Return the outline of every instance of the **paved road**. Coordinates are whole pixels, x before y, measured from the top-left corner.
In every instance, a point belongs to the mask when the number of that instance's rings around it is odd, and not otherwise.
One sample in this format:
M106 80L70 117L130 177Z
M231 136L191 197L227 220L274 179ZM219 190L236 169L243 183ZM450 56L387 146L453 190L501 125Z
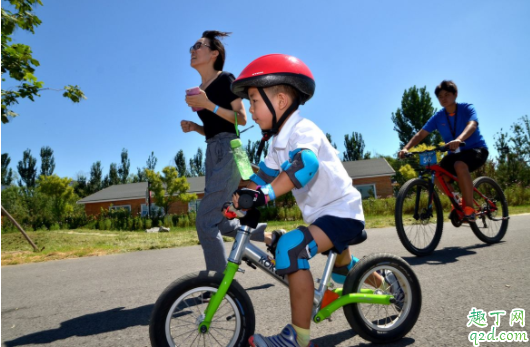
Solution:
M204 263L200 246L160 250L14 266L2 267L1 338L3 346L149 346L148 321L154 303L161 292L171 281L187 273L202 270ZM423 292L423 307L419 320L410 334L392 346L472 346L467 340L468 333L474 329L466 327L468 314L472 307L487 311L504 310L509 313L514 308L524 308L530 316L530 256L528 252L530 244L530 214L511 218L508 232L503 242L490 246L481 243L467 227L455 228L445 223L443 236L437 251L427 259L410 256L400 243L394 228L372 229L366 242L354 247L355 255L360 256L375 252L389 252L403 257L412 265L420 280ZM256 308L256 332L277 333L290 319L287 288L245 265L246 273L237 275L238 280L247 289ZM336 311L332 321L313 325L312 336L319 346L365 346L369 344L350 329L342 311ZM507 318L501 321L500 330L510 331L517 330L530 332L530 317L527 317L525 328L511 328ZM325 260L322 255L312 260L312 269L321 270ZM502 346L502 343L492 343L488 346Z

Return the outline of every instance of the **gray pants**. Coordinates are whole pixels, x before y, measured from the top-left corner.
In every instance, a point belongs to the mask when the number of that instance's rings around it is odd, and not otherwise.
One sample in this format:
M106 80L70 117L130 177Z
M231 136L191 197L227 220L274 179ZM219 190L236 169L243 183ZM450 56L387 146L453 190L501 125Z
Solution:
M241 178L232 154L230 144L230 140L235 139L237 135L230 133L220 133L215 136L207 140L205 167L206 171L205 176L205 194L201 201L197 212L196 221L196 227L199 240L203 249L206 265L206 270L210 271L224 271L227 262L227 258L218 224L225 220L221 210L223 205L226 201L230 201L233 193L238 187Z

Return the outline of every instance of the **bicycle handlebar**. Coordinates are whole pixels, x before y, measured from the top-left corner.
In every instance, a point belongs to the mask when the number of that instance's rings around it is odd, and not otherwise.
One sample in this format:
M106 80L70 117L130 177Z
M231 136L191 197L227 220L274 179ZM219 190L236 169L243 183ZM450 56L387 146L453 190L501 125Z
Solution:
M447 147L447 145L442 145L444 146L438 146L434 149L431 149L419 152L409 152L405 154L405 157L409 157L423 153L434 151L445 152L449 150ZM459 146L459 147L463 147L467 144L465 142L461 142Z

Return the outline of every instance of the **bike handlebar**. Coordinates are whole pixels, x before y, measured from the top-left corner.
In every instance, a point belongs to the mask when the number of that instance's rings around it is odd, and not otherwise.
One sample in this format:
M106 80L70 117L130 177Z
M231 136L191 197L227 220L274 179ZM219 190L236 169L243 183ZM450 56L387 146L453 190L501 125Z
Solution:
M419 152L409 152L405 154L405 157L409 157L423 153L434 151L445 152L449 150L447 147L447 145L442 145L444 146L438 146L434 149L431 149ZM463 147L467 144L465 142L461 142L459 146L459 147Z

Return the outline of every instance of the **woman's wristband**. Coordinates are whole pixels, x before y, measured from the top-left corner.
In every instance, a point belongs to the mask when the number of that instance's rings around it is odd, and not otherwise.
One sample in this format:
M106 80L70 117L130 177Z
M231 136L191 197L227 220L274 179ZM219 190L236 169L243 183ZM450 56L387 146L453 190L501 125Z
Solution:
M213 111L214 114L216 114L218 109L220 108L218 107L220 106L216 105Z

